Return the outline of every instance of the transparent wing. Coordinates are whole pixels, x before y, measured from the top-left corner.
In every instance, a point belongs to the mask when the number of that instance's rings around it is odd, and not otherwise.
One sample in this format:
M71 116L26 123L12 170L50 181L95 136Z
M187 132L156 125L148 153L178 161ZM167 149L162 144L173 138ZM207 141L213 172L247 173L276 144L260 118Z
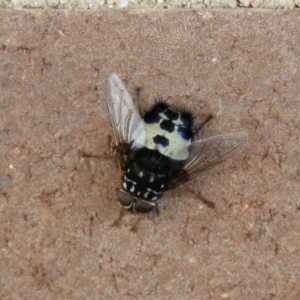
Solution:
M247 133L243 132L237 132L228 134L216 136L200 140L194 142L188 147L189 155L186 162L184 166L178 175L174 174L174 177L170 179L169 188L171 189L179 185L183 184L199 175L201 173L221 163L232 156L247 140Z
M110 118L112 125L115 142L117 150L119 153L119 157L122 161L121 166L124 164L124 158L120 157L120 153L122 157L128 149L134 149L142 147L144 143L146 135L143 126L143 122L141 117L131 97L120 79L117 74L113 73L108 79L107 102Z

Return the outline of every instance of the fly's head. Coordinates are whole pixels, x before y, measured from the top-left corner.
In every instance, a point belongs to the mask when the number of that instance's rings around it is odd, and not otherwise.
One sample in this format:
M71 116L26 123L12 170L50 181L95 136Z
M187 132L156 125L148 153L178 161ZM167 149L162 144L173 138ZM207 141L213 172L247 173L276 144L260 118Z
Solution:
M145 200L137 197L133 195L127 191L123 189L119 189L117 194L120 202L124 207L127 210L135 214L138 213L148 213L154 210L156 210L157 212L158 206L157 208L157 203Z

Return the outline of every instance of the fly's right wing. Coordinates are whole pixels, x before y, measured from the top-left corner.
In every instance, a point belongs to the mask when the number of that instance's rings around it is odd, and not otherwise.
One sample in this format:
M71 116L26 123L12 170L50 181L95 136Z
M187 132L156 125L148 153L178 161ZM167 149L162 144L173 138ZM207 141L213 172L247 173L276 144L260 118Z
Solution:
M244 145L247 140L247 133L243 132L236 132L233 133L215 136L200 140L194 141L188 148L189 155L183 168L178 174L174 174L171 179L169 183L169 190L179 185L183 184L196 177L203 172L221 163L229 158L236 153L239 148Z
M143 121L131 97L117 74L112 73L108 79L107 94L107 104L111 121L115 143L121 167L124 167L126 161L126 157L129 153L129 151L143 147L146 136L143 125Z

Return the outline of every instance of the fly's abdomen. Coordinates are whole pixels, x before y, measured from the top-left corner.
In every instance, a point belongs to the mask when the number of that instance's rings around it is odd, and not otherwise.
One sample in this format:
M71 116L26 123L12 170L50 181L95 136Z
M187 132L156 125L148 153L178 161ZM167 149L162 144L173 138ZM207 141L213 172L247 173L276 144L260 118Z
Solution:
M143 149L136 151L134 155L126 167L126 171L123 177L123 187L128 191L137 197L153 201L157 200L164 190L166 189L168 181L168 175L170 171L170 158L164 157L156 151L151 150L144 148Z

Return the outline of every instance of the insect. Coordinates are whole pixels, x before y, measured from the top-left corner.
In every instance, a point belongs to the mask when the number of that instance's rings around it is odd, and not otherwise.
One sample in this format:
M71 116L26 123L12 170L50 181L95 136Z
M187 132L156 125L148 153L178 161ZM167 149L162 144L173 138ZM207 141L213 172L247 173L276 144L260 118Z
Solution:
M177 111L162 101L157 102L153 108L142 117L122 82L114 72L108 80L107 103L114 136L115 145L119 163L124 173L122 179L122 187L118 191L118 199L125 209L133 213L147 213L154 210L158 213L158 206L157 201L164 191L172 189L193 179L201 173L213 167L229 158L245 143L248 135L244 132L238 132L215 136L204 139L193 141L195 133L193 129L193 117L191 113Z

